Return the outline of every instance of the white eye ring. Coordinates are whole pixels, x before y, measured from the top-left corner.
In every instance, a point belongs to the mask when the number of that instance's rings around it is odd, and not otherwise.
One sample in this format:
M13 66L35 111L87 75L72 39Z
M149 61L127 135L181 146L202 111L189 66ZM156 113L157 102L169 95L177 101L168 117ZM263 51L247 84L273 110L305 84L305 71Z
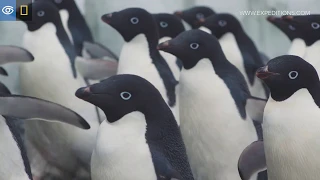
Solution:
M190 46L191 49L198 49L199 48L199 44L197 43L191 43Z
M221 20L217 23L222 27L223 27L227 25L227 22L225 20Z
M290 30L296 30L296 28L294 26L290 25L288 26Z
M292 80L297 78L299 74L297 71L291 71L291 73L290 71L288 75L291 80L292 78Z
M121 92L120 95L123 100L129 100L131 98L131 94L128 92Z
M42 17L45 15L45 12L41 10L42 11L38 11L37 14L37 16Z
M59 4L64 0L54 0L55 2L55 3Z
M200 13L197 13L196 16L197 19L201 19L204 18L204 14Z
M168 27L168 23L163 21L161 21L160 24L161 27L164 28Z
M319 29L320 27L320 25L318 23L314 22L311 24L311 25L313 29Z
M134 17L130 19L131 23L134 24L138 24L139 23L139 19L136 17Z

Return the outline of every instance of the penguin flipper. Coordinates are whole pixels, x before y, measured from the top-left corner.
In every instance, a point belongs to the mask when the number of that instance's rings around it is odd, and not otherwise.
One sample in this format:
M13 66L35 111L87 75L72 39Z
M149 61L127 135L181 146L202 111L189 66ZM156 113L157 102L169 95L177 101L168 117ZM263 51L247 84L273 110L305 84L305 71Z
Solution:
M6 116L10 116L23 119L30 120L34 120L39 119L52 122L60 122L69 124L84 129L90 129L90 125L80 115L73 111L65 107L55 103L43 100L37 98L17 95L10 95L0 94L0 114Z
M1 65L12 62L30 62L34 60L34 58L32 54L28 51L27 50L16 46L12 46L0 45L0 65Z
M240 176L242 180L249 180L252 176L253 175L258 173L267 169L265 154L263 141L255 141L244 149L244 150L241 154L238 161L238 169Z
M88 53L91 58L99 58L106 57L111 58L117 60L118 60L118 57L110 50L102 45L97 43L93 43L85 41L83 44L83 51L87 53Z
M4 76L8 76L8 74L6 70L2 67L0 67L0 74Z
M76 68L83 77L88 79L95 80L99 80L104 79L113 75L116 75L118 66L118 62L116 60L112 59L105 59L107 60L101 59L86 59L81 57L77 57L75 62Z
M251 96L247 99L246 109L248 113L251 118L252 119L258 122L262 123L263 119L263 115L265 106L267 102L267 100L265 99L258 98Z

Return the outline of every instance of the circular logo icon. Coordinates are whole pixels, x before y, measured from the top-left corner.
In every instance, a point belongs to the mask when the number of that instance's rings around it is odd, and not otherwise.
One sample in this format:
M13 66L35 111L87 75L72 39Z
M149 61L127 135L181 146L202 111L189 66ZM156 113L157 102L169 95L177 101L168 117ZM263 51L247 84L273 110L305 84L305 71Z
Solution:
M6 15L9 15L13 13L14 12L14 8L11 6L6 6L2 8L2 13Z

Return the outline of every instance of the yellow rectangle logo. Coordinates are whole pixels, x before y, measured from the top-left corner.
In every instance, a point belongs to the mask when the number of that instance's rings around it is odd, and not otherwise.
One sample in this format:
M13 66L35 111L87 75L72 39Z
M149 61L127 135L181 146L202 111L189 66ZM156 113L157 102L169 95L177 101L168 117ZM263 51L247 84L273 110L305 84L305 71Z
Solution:
M20 15L23 16L27 16L28 14L28 5L21 5L20 8Z

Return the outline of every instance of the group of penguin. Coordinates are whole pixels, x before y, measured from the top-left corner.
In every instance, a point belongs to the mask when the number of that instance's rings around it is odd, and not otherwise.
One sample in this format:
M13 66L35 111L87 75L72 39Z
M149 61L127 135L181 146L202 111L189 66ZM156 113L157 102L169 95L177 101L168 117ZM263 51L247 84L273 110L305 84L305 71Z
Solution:
M22 39L22 48L14 46L0 46L0 65L8 63L21 63L19 68L21 95L12 95L4 84L0 83L0 158L2 162L0 168L0 179L7 180L156 180L317 180L320 176L318 155L320 134L320 85L318 72L320 64L317 60L320 54L320 15L271 17L266 19L283 32L292 42L289 51L270 60L265 54L259 51L236 17L230 14L216 12L205 6L197 6L171 14L165 13L153 14L141 8L129 8L102 15L101 20L120 34L124 41L119 57L106 47L96 42L74 0L35 0L30 6L33 16L32 21L27 21L22 17L18 17L28 27ZM2 67L0 74L11 76Z

